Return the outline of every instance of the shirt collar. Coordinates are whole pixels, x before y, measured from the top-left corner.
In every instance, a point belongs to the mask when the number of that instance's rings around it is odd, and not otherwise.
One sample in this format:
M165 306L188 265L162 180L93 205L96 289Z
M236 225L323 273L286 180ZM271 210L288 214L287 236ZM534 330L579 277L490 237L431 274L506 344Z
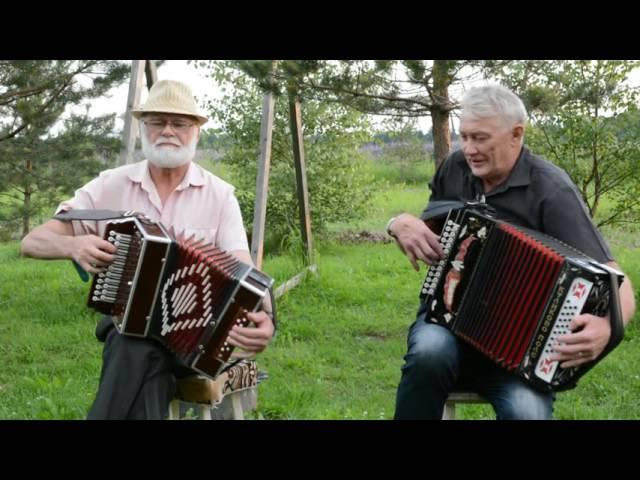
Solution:
M528 149L523 146L519 157L511 173L506 182L506 186L509 187L524 186L530 184L530 160L529 162L530 153Z
M496 188L485 195L490 196L502 193L513 187L525 186L530 184L530 160L529 162L530 153L528 149L523 146L519 156L508 178ZM477 177L471 176L481 192L482 190L482 180Z

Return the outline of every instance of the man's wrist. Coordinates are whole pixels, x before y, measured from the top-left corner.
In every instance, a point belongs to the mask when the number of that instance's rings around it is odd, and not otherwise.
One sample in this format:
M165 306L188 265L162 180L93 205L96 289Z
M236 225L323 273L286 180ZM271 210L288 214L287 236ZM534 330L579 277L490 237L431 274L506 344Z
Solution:
M388 235L395 239L397 239L397 237L393 231L391 229L392 224L394 223L397 218L398 217L392 217L387 223L386 227L386 231Z
M75 256L77 248L75 242L77 241L75 236L66 236L60 235L62 242L61 241L63 251L62 252L63 256L75 262Z

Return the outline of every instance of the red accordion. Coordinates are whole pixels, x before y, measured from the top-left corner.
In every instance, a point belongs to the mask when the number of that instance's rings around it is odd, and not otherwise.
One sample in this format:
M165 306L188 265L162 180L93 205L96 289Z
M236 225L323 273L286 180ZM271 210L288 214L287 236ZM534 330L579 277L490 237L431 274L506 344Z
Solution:
M241 262L232 255L202 240L181 237L174 239L161 224L134 216L111 221L106 225L105 239L117 246L116 258L105 271L94 276L89 295L88 306L113 317L117 330L123 334L153 338L159 341L191 367L205 375L214 378L227 366L233 347L227 343L228 332L236 324L247 325L246 312L258 309L273 283L272 279L256 269Z
M623 331L618 292L623 274L586 256L575 249L547 235L497 220L474 209L462 208L450 212L441 231L440 242L446 257L430 268L421 290L421 299L426 305L426 320L444 326L502 367L524 378L533 386L547 391L573 388L579 378L617 345L622 339ZM569 324L575 316L582 313L604 316L610 312L611 338L603 353L593 361L577 367L564 369L549 359L556 337L569 332Z

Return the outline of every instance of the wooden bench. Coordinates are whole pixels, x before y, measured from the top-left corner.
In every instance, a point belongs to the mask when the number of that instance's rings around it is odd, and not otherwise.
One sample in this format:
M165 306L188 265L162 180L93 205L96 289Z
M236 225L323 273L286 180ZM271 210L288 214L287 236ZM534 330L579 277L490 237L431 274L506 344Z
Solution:
M460 403L475 404L488 403L486 399L478 394L473 392L461 391L454 391L449 396L445 404L442 420L455 420L456 412L456 405Z
M243 420L247 412L255 410L257 406L257 388L259 383L269 377L265 372L258 372L256 362L252 360L243 360L212 380L203 376L196 375L177 380L176 398L170 403L169 420L189 419L212 420Z

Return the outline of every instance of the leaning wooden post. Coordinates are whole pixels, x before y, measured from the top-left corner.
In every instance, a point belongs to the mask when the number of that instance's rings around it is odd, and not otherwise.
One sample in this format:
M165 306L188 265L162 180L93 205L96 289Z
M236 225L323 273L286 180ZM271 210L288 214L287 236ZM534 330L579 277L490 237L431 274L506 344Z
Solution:
M157 72L157 68L154 60L145 60L145 73L147 85L147 88L150 90L154 83L156 83L158 79Z
M294 162L296 172L297 192L299 208L301 230L303 243L305 247L305 260L307 265L313 263L313 252L310 211L304 152L300 100L296 95L290 94L289 99L290 121L290 127L292 135Z
M273 92L268 91L264 93L260 135L260 152L258 163L256 186L256 195L254 209L254 215L251 248L251 253L253 261L257 269L262 269L263 253L268 191L268 183L271 157L273 125L274 120L275 98ZM275 62L272 68L275 68Z
M123 141L119 161L119 165L129 164L133 162L133 153L137 136L137 130L138 126L137 121L130 112L139 105L144 73L145 60L132 60L132 71L129 88L129 92L124 120Z

